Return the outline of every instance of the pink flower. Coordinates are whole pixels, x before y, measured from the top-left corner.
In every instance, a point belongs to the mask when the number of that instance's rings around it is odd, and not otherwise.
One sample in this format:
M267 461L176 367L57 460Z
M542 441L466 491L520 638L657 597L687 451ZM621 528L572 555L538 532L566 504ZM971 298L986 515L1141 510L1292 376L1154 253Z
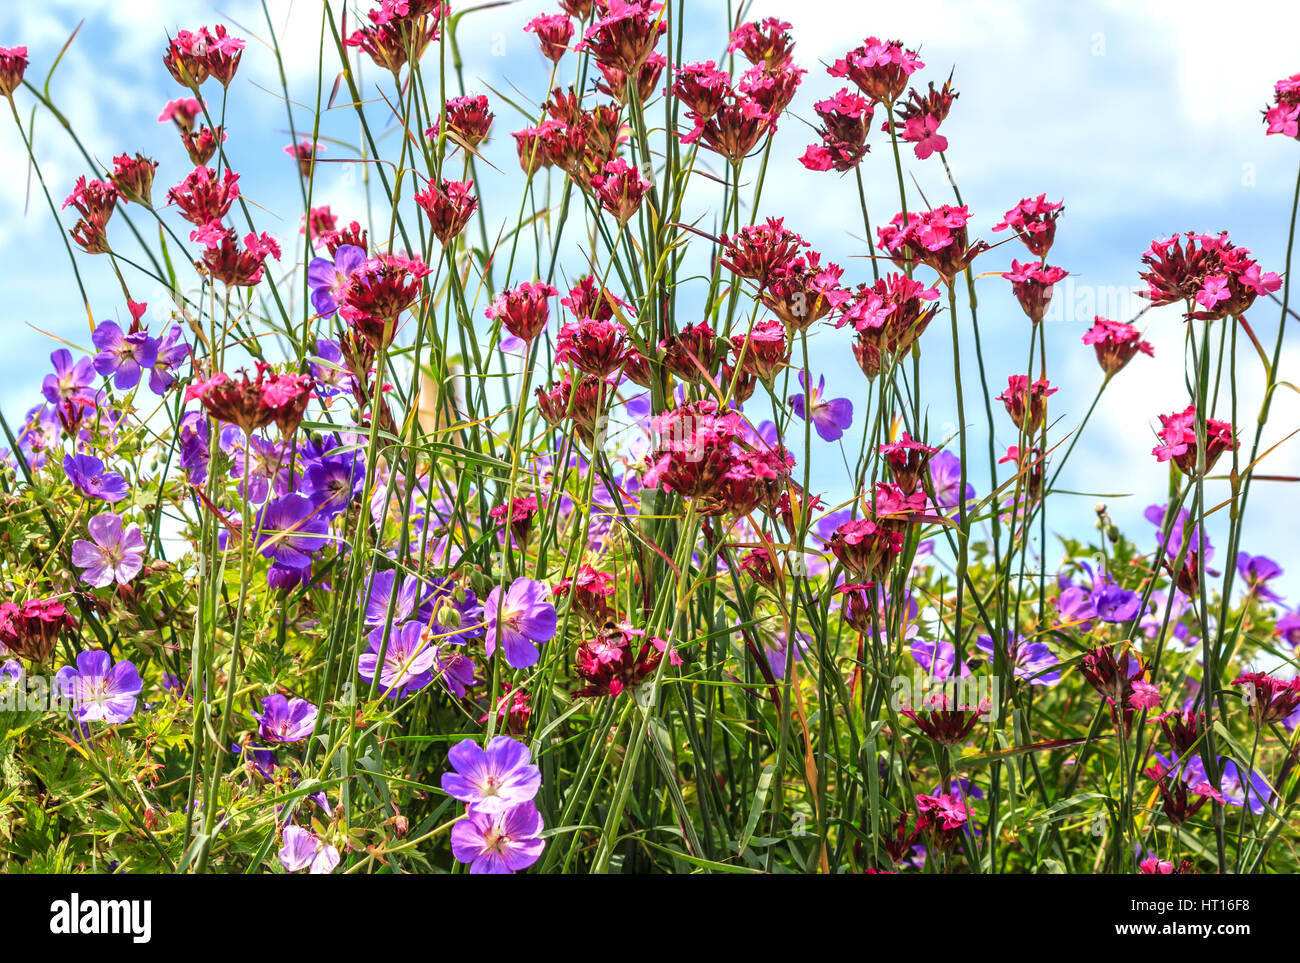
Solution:
M554 62L558 62L566 52L574 31L574 26L569 17L563 14L544 14L536 17L524 27L524 31L534 33L538 38L543 55Z
M1141 680L1137 680L1132 683L1132 691L1129 698L1129 706L1135 710L1154 709L1160 705L1160 695L1158 687L1150 683Z
M1206 279L1204 284L1196 296L1196 301L1211 311L1219 302L1229 299L1228 283L1226 278L1215 276Z
M902 136L904 140L913 143L916 156L923 161L936 151L942 152L947 149L948 143L947 138L938 133L939 120L932 115L928 114L922 117L913 117L906 122Z

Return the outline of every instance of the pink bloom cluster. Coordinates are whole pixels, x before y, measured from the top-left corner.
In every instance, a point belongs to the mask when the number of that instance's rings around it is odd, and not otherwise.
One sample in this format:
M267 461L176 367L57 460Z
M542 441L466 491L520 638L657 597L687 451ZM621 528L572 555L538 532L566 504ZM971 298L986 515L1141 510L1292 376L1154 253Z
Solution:
M1153 242L1141 260L1149 269L1139 274L1148 284L1148 290L1138 293L1156 306L1181 302L1188 305L1186 319L1212 320L1242 316L1258 296L1276 291L1281 285L1281 277L1274 272L1263 273L1247 249L1231 244L1226 231L1216 235L1188 233Z

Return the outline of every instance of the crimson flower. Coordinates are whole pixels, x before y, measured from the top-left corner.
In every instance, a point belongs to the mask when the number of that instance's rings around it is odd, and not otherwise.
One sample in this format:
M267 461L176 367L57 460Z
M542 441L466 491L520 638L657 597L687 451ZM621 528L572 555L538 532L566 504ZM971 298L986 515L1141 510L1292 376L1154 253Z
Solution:
M1098 362L1108 379L1120 370L1138 353L1154 356L1152 344L1141 339L1140 332L1132 325L1110 320L1100 316L1094 316L1094 326L1082 336L1083 344L1094 346Z
M478 206L478 201L471 192L473 181L462 182L443 180L440 185L429 183L425 190L414 195L415 202L428 214L434 235L444 247L463 231Z
M1189 476L1195 476L1198 471L1198 448L1196 424L1197 416L1196 407L1192 405L1180 412L1160 416L1162 426L1157 434L1162 443L1151 450L1159 462L1173 461L1180 471ZM1206 450L1204 460L1207 473L1224 451L1235 450L1238 446L1233 426L1225 421L1214 419L1205 419Z
M532 343L545 327L549 316L548 299L559 294L554 287L543 282L522 282L514 288L504 291L485 311L485 316L490 320L496 320L511 334L523 341Z

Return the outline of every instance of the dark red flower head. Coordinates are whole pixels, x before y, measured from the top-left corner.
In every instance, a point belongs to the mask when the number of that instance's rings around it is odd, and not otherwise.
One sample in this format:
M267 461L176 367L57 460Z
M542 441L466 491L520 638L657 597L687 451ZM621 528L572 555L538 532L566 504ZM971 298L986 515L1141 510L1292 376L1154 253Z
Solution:
M443 180L440 185L429 183L424 191L415 193L414 199L429 217L433 234L444 247L463 231L478 206L478 202L472 192L473 181L462 182Z
M747 22L731 32L727 53L740 52L750 63L772 70L779 68L790 59L795 43L789 32L792 25L775 17L768 17L759 22Z
M1009 376L1007 388L996 399L1005 405L1009 415L1018 428L1027 435L1035 434L1041 428L1046 415L1046 398L1058 390L1050 386L1046 379L1040 379L1030 384L1026 375L1018 374Z
M449 98L446 103L446 112L448 135L454 140L470 148L476 148L488 136L494 116L489 107L488 98L484 95ZM426 130L426 136L436 138L440 131L440 120L436 120L433 126Z
M125 200L151 208L151 190L157 163L137 153L133 159L125 153L114 158L115 167L111 177L118 194Z
M53 598L27 600L20 605L10 602L0 603L0 651L17 656L34 664L42 663L50 656L60 633L76 627L76 621L67 611L63 603Z
M531 281L522 283L502 293L485 311L485 316L491 320L497 320L509 333L530 344L545 328L549 315L548 300L558 294L557 290L549 284Z
M663 17L663 4L651 0L599 0L600 16L585 32L576 49L590 52L596 61L628 73L636 71L652 51L658 39L668 29Z
M914 51L906 50L900 41L883 42L871 36L864 43L836 61L827 71L831 76L852 80L868 97L891 105L904 92L911 74L925 66L919 59Z
M1042 194L1035 198L1024 198L1005 214L1003 221L993 227L995 233L1009 228L1014 230L1026 246L1036 257L1045 258L1054 241L1057 220L1063 212L1063 203L1046 201L1046 195Z
M24 45L12 48L0 48L0 94L8 98L21 84L29 62L27 57L28 51Z
M1152 452L1159 462L1173 461L1182 473L1192 478L1198 474L1199 448L1197 434L1197 409L1192 405L1182 411L1167 415L1160 415L1161 428L1157 433L1162 443L1154 448ZM1209 471L1223 452L1234 450L1238 447L1235 430L1229 422L1215 419L1206 419L1204 428L1206 440L1205 471Z
M1132 325L1114 321L1095 315L1093 327L1082 336L1083 344L1094 346L1098 362L1108 379L1120 370L1138 353L1154 356L1152 344L1141 339L1140 332Z

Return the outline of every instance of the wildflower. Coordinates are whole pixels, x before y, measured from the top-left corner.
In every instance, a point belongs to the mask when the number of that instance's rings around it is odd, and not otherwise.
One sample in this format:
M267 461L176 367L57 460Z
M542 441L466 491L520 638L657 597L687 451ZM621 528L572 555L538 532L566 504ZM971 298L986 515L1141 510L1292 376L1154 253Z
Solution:
M739 52L752 64L772 70L782 67L790 58L795 44L789 32L792 25L775 17L768 17L757 23L746 22L731 32L727 53Z
M1060 268L1033 263L1022 264L1013 259L1011 270L1002 274L1003 278L1012 282L1013 290L1025 313L1033 323L1038 324L1043 320L1052 297L1052 286L1066 276L1067 272Z
M1138 293L1156 306L1181 302L1188 306L1184 319L1214 320L1242 316L1258 296L1276 291L1281 285L1281 278L1274 272L1263 273L1248 251L1231 243L1225 231L1217 235L1175 234L1167 239L1153 242L1141 259L1148 269L1139 275L1148 283L1148 290ZM1197 303L1203 310L1194 309Z
M1267 135L1279 135L1300 139L1300 73L1276 82L1274 90L1274 105L1264 112L1264 121L1267 125ZM4 90L4 82L0 78L0 93ZM18 48L19 52L25 53L25 48ZM0 59L5 52L0 50Z
M445 248L451 240L462 232L478 206L478 201L471 192L473 181L462 182L443 180L439 186L429 183L424 192L417 192L414 196L416 202L426 213L430 219L432 233Z
M1175 755L1181 756L1190 751L1198 742L1204 733L1206 718L1205 713L1197 713L1190 710L1179 712L1171 712L1163 714L1157 718Z
M319 315L327 317L337 312L340 298L351 277L366 260L366 253L362 248L346 244L338 247L332 254L332 258L316 257L308 264L307 275L313 306Z
M337 226L337 217L327 204L310 208L309 213L302 216L301 221L300 233L308 235L310 241L314 243L318 242L323 234L335 230Z
M574 27L570 18L564 14L544 14L536 17L524 26L524 31L533 33L537 36L543 55L556 63L563 57L574 34Z
M346 46L355 47L369 56L376 66L389 70L396 79L402 67L411 59L417 61L421 58L429 43L438 39L440 22L444 15L444 5L434 0L406 0L400 3L382 3L380 7L366 12L371 24L355 31L343 41Z
M615 590L614 579L611 574L599 571L586 563L582 563L573 577L564 579L555 586L552 593L553 600L558 601L571 597L571 607L590 622L597 624L603 623L611 617L612 611L608 600L613 597Z
M582 40L575 49L590 52L598 63L609 65L628 73L634 71L651 52L659 37L666 32L667 26L662 15L662 4L648 0L616 0L601 7L602 16L585 30Z
M551 153L547 146L547 142L553 133L564 126L558 122L548 118L538 127L527 127L512 133L516 141L518 161L526 176L530 177L542 169L553 165Z
M902 267L914 261L932 267L945 282L950 284L955 276L965 270L978 254L989 248L984 241L968 242L966 226L971 216L968 208L942 205L931 210L911 212L906 219L901 211L889 224L878 229L878 244Z
M106 226L114 211L118 197L117 189L112 183L95 180L87 182L85 176L80 176L77 181L72 192L62 203L64 209L71 203L82 215L70 234L87 253L95 254L108 252L109 248L106 236Z
M203 254L201 264L208 274L230 287L250 287L260 283L264 275L266 257L271 255L278 261L281 256L281 250L277 241L264 231L260 236L251 232L244 236L242 250L234 230L220 230L219 225L216 233L210 232L204 233L206 249ZM193 233L198 235L202 229Z
M539 509L539 499L533 496L511 498L506 504L490 509L489 516L499 522L505 523L508 527L515 544L521 545L526 544L533 520Z
M62 602L52 598L27 600L20 605L10 602L0 603L0 650L7 654L13 654L33 663L41 663L51 655L60 632L76 627L76 620L70 615Z
M11 99L12 93L21 85L28 63L28 50L24 45L11 48L0 48L0 94Z
M262 698L262 713L253 712L253 717L259 722L259 733L263 739L270 742L287 743L299 742L310 737L314 729L317 716L317 706L299 697L290 699L279 693Z
M540 835L544 827L540 814L532 802L524 802L502 811L489 813L472 808L452 827L450 836L453 855L459 862L470 863L470 874L510 874L526 868L537 861L545 845Z
M398 317L414 303L421 293L422 281L430 272L430 268L418 257L413 258L395 254L381 254L367 259L351 273L338 298L340 316L375 352L392 340Z
M54 405L77 398L84 398L93 396L94 375L90 359L83 357L73 364L71 352L66 349L59 349L51 353L50 358L55 373L44 376L42 384L42 393L48 402Z
M157 119L159 123L173 122L183 134L189 133L193 128L194 122L203 112L203 105L198 99L190 97L171 100L166 104Z
M619 157L606 163L599 173L592 176L590 182L603 208L613 214L622 226L639 210L646 193L651 189L651 184L638 169L629 165Z
M379 690L393 699L402 698L427 686L432 680L432 673L437 660L437 647L427 639L425 626L414 620L389 629L386 650L384 644L385 626L380 626L369 632L369 648L358 657L357 674L366 682L373 685L377 669L379 676ZM384 655L382 666L378 663L381 649Z
M238 181L240 175L226 168L219 180L215 171L200 164L182 182L168 191L168 204L174 204L179 208L184 219L199 227L223 220L239 193Z
M1199 781L1190 787L1190 795L1195 798L1189 798L1189 788L1186 782L1186 771L1183 779L1169 779L1172 768L1157 754L1157 761L1145 770L1146 775L1155 780L1162 802L1162 809L1173 825L1180 826L1197 813L1211 799L1223 803L1223 795L1206 781Z
M222 127L218 126L215 130L205 125L193 131L185 131L182 135L182 143L190 160L196 167L206 165L216 153L219 145L227 140L227 136Z
M548 299L559 294L555 288L543 282L524 282L502 293L485 311L485 316L491 320L497 320L511 334L525 342L532 343L545 327L548 319Z
M1197 475L1199 454L1196 425L1196 409L1193 404L1181 412L1160 416L1162 427L1157 434L1163 444L1154 447L1152 452L1159 462L1173 461L1180 471L1189 476ZM1233 426L1227 422L1208 418L1205 422L1206 448L1204 455L1204 469L1208 472L1224 451L1235 450L1238 446Z
M706 321L686 325L659 343L659 348L663 353L662 362L664 366L684 381L699 382L710 374L724 355L725 350L720 344L713 329Z
M151 367L156 362L158 345L145 331L133 331L125 334L115 322L108 321L98 324L92 334L91 341L100 351L93 360L94 369L102 376L113 376L115 386L121 390L129 390L138 384L143 369Z
M328 521L307 496L297 491L292 491L268 502L261 511L257 524L257 543L263 557L274 560L281 565L297 569L309 567L313 555L325 547L328 528Z
M1283 574L1281 567L1275 562L1261 555L1253 556L1239 551L1237 558L1237 570L1246 583L1248 593L1261 601L1270 602L1281 602L1282 598L1268 586L1269 582Z
M884 42L870 36L863 44L836 60L828 70L830 76L852 80L868 97L891 105L903 93L910 75L925 66L913 51L905 50L899 41Z
M543 583L527 578L518 578L503 592L500 586L493 589L484 603L484 615L487 622L485 648L487 656L492 657L499 645L503 648L505 660L512 668L527 668L535 664L539 657L538 646L552 639L557 629L556 612L548 597L549 593Z
M801 332L843 305L851 296L840 285L843 271L837 264L829 263L822 267L819 253L811 251L793 257L775 269L765 280L761 300L786 326L790 332Z
M1061 679L1060 662L1045 644L1040 642L1029 642L1017 633L1008 631L1004 637L1004 642L996 647L991 635L979 635L976 641L976 647L987 656L995 670L999 665L994 654L999 651L1013 671L1014 677L1035 685L1050 687L1057 685Z
M789 106L806 71L787 62L779 67L755 66L743 74L736 89L738 93L747 97L758 105L769 119L765 131L775 132L776 120Z
M592 445L604 403L607 383L599 377L587 375L574 385L567 371L560 382L545 389L539 388L534 390L539 412L548 423L557 427L571 419L583 441Z
M586 374L601 378L608 377L621 369L627 356L628 346L625 327L617 322L606 320L587 319L567 322L561 327L556 344L556 361L570 363Z
M102 513L91 518L87 525L91 541L79 539L72 544L71 562L82 570L82 580L93 587L106 587L114 583L126 585L138 575L143 567L145 544L138 524L124 529L122 516L111 513Z
M709 149L728 159L733 164L740 164L755 148L760 138L772 128L773 118L758 101L740 92L728 89L720 106L707 119L688 111L688 116L694 123L693 129L681 137L682 144L690 145L700 141Z
M1133 691L1129 698L1129 707L1136 710L1145 710L1158 708L1160 701L1160 696L1158 686L1139 680L1133 683Z
M665 641L656 637L645 639L645 632L634 628L626 622L615 622L611 620L597 636L578 643L576 672L586 684L573 692L575 697L616 697L629 688L639 685L655 674L668 647ZM676 652L669 652L670 665L679 665L683 662Z
M817 171L835 170L845 172L857 166L870 150L866 142L870 131L874 109L872 101L844 88L829 99L816 102L813 108L822 122L818 130L823 143L809 146L799 161L806 169Z
M874 380L884 366L892 365L905 356L929 325L938 309L937 303L939 292L901 274L890 274L871 286L861 285L841 307L841 316L835 323L838 328L851 323L858 334L852 349L860 367L869 379Z
M775 275L793 263L802 248L808 247L808 243L798 235L784 227L783 218L768 218L766 223L744 227L735 236L721 235L722 252L720 263L740 277L756 281L764 288Z
M848 521L839 526L829 540L830 551L853 575L863 581L881 581L892 565L895 558L902 551L903 537L900 533L885 526L872 519L859 519Z
M63 666L55 675L55 684L63 695L73 702L72 716L79 723L102 721L113 724L125 723L134 713L138 695L143 691L143 684L135 667L130 661L122 660L115 664L108 652L100 650L82 652L77 655L76 666Z
M661 54L652 53L647 56L638 69L634 84L639 102L644 103L651 99L668 60ZM628 89L628 74L617 66L598 62L597 65L602 75L602 80L596 82L596 89L600 92L609 95L621 107L627 105Z
M712 60L679 66L672 88L672 93L684 103L697 121L707 121L721 107L730 91L730 76L726 71L720 70Z
M938 133L939 126L947 118L953 102L960 95L951 88L951 74L941 90L936 90L933 81L929 85L927 93L923 95L914 89L909 90L907 100L898 109L897 114L902 123L901 139L913 144L917 158L924 160L934 152L947 150L947 138ZM893 125L887 120L883 129L890 130Z
M1241 687L1243 703L1249 707L1257 727L1262 728L1272 723L1286 720L1300 709L1300 677L1289 680L1282 680L1265 673L1254 672L1240 674L1231 684Z
M788 363L791 352L783 324L773 319L764 319L755 323L748 334L733 336L730 341L735 359L735 367L743 373L751 375L770 387L776 376Z
M150 390L162 397L176 381L176 377L173 373L190 357L190 347L185 341L181 340L182 332L178 325L172 325L158 343L155 360L150 373L149 384Z
M1054 241L1056 222L1063 212L1063 203L1046 202L1046 194L1033 198L1024 198L1005 214L1003 221L991 228L995 233L1009 228L1014 230L1032 254L1040 258L1045 258Z
M126 497L129 492L129 487L121 474L116 472L106 472L104 464L100 459L88 454L66 455L63 462L63 468L68 479L84 496L112 503L120 501Z
M284 827L282 838L283 845L278 854L281 864L287 872L294 873L306 869L311 875L332 873L339 863L340 855L335 847L330 845L310 831L294 825Z
M889 467L893 481L905 494L910 495L919 489L930 459L938 450L915 441L905 430L898 441L880 444L877 451L884 456Z
M791 396L790 403L794 414L801 419L810 419L818 434L825 441L835 441L840 439L853 422L853 409L851 401L845 398L824 399L825 377L821 376L817 387L806 395L798 394ZM805 371L800 371L798 376L799 384L807 390L808 386L805 379Z
M454 771L443 773L440 786L452 797L467 804L471 810L486 814L499 813L535 799L541 784L540 768L531 763L530 751L525 745L507 736L499 735L491 739L485 748L480 748L473 739L465 738L448 751L448 762Z
M124 153L114 158L115 169L110 178L119 196L125 200L147 207L152 207L151 190L157 163L137 153L133 159Z
M1118 372L1138 353L1154 356L1154 350L1150 343L1143 341L1137 329L1131 325L1113 321L1100 316L1094 316L1094 326L1082 336L1083 344L1094 346L1098 362L1108 379Z
M1078 667L1087 680L1111 707L1112 714L1117 717L1122 710L1125 728L1130 722L1133 710L1132 701L1135 681L1145 681L1148 666L1141 658L1127 651L1122 651L1117 658L1114 644L1099 647L1085 654Z
M476 95L450 98L446 101L446 115L448 135L456 142L471 149L476 148L488 135L494 115L490 110L488 98L484 95ZM441 118L433 126L426 130L426 137L435 138L440 134Z
M326 146L308 138L301 138L297 142L284 146L284 153L293 158L297 162L301 176L306 179L310 179L313 171L316 155L325 151Z
M1045 399L1059 390L1051 387L1046 379L1040 379L1030 384L1026 375L1011 375L1008 379L1008 386L996 400L1003 402L1010 416L1017 427L1026 435L1036 434L1043 424L1046 413Z

